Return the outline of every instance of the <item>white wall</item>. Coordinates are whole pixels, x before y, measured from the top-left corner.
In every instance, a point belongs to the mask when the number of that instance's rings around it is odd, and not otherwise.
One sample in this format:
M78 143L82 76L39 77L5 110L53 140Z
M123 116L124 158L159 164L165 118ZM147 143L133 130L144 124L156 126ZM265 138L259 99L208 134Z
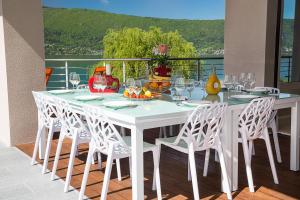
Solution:
M33 90L42 90L45 88L44 79L44 40L43 29L42 6L40 0L0 0L2 7L0 22L0 42L1 48L0 53L1 65L0 76L1 118L1 127L5 127L1 131L0 138L0 142L8 146L12 146L17 144L33 142L36 134L37 120L36 109L31 92Z

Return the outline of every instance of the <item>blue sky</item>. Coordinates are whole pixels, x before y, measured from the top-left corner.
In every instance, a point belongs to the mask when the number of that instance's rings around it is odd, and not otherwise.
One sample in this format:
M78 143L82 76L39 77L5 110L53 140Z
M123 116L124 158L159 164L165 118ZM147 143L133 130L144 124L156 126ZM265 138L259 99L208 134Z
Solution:
M225 13L225 0L43 0L44 6L54 7L73 8L83 8L101 10L108 11L108 12L124 14L140 16L157 17L163 18L186 19L224 19ZM294 18L294 6L295 0L285 0L284 15L285 18Z

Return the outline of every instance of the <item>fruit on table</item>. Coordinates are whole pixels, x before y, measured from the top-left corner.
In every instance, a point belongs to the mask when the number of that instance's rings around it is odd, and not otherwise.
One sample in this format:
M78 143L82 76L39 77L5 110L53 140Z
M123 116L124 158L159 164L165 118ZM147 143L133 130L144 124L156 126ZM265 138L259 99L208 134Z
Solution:
M142 91L139 95L138 97L134 92L132 95L129 95L127 88L123 93L123 97L124 96L128 98L134 98L147 99L152 97L152 94L147 88L146 91L142 90Z
M153 94L149 91L146 91L144 95L145 95L145 96L150 98L152 95Z
M211 75L210 75L206 84L206 90L207 94L211 95L215 95L219 93L221 90L221 84L215 72L215 69L214 69Z

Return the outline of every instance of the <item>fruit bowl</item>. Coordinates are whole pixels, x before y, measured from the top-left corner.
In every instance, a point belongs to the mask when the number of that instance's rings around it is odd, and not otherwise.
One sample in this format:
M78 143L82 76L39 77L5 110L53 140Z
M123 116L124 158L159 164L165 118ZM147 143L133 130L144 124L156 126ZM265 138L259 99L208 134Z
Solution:
M144 88L146 88L153 93L157 93L159 94L164 93L169 90L171 86L171 82L168 80L150 80L148 81L143 84L144 86Z
M129 94L128 89L125 89L124 93L123 91L123 96L126 98L133 100L138 100L142 101L145 100L149 100L159 97L159 95L154 93L153 93L147 89L148 88L143 87L141 92L137 97L137 95L133 93L132 95Z

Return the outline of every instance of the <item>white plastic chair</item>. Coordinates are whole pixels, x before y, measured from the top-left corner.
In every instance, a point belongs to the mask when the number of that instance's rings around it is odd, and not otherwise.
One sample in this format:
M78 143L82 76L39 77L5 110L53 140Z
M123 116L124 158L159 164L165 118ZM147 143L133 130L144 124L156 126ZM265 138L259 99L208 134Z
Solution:
M240 135L243 148L247 176L250 192L254 192L253 178L252 176L251 161L253 141L257 139L264 139L267 149L268 155L275 184L279 184L275 165L268 131L267 126L268 121L270 117L273 107L275 99L271 97L266 97L264 98L260 98L252 100L243 111L239 117L239 126L238 130Z
M44 95L33 91L32 93L34 97L35 101L38 111L38 129L35 144L32 158L31 163L33 166L36 162L36 158L39 146L40 142L41 144L42 137L45 137L45 129L48 129L48 136L46 148L42 170L42 174L46 173L47 168L49 159L49 155L51 150L51 145L53 137L53 133L61 130L61 124L59 121L57 117L57 112L53 99L49 96Z
M206 106L198 106L189 117L187 121L183 126L178 136L176 137L164 138L160 138L156 139L156 144L160 147L161 145L165 145L178 151L188 154L189 165L188 168L190 169L191 175L189 174L192 180L193 189L194 195L194 200L199 200L199 191L198 186L194 152L199 151L206 151L210 149L215 149L219 154L221 169L224 181L225 190L227 194L227 199L232 199L228 178L227 173L226 166L223 154L222 145L219 136L223 125L224 117L227 106L227 104L220 103L218 104L213 104Z
M64 190L64 192L68 192L72 174L73 167L75 156L77 153L78 145L84 143L89 143L90 139L90 133L88 129L84 123L83 123L81 118L79 114L77 114L75 105L70 105L67 101L56 98L56 106L58 113L59 118L62 124L62 126L59 138L53 167L51 176L51 180L54 180L60 155L61 150L63 141L66 137L72 139L72 144L67 173Z
M270 127L272 131L275 148L276 154L277 162L282 163L282 160L281 155L279 142L278 137L278 132L276 120L277 110L273 110L271 114L270 119L268 121L267 126L269 129ZM271 95L278 95L280 94L280 90L278 88L268 87L256 87L256 89L267 89Z
M87 106L84 110L86 118L92 137L91 141L89 145L89 150L82 182L81 187L79 199L83 198L85 190L89 172L92 159L92 155L96 152L99 152L108 156L107 159L105 172L102 190L101 195L101 200L105 200L107 196L109 181L111 173L112 163L114 159L119 159L129 157L129 163L131 163L131 158L130 160L131 152L131 137L129 136L122 137L115 127L110 121L103 113L100 108L91 107ZM161 195L161 191L159 169L159 148L155 145L144 142L144 152L153 151L154 171L153 186L153 190L157 190L158 199L162 199ZM130 165L130 173L131 171L131 164Z

